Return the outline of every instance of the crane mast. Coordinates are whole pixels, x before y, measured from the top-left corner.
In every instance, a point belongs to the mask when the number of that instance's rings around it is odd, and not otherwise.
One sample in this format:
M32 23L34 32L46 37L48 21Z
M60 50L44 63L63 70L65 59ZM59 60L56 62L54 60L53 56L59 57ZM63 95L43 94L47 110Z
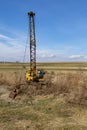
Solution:
M35 13L31 11L32 12L28 12L29 19L29 23L30 37L30 67L26 72L26 79L28 82L35 81L36 82L43 81L43 77L45 73L44 72L44 71L40 69L36 69L36 44L35 29L35 23L34 19L35 17Z
M29 26L30 30L30 68L33 74L33 76L36 76L36 44L35 31L35 22L34 21L35 13L31 12L28 12L29 19L29 23L30 27Z

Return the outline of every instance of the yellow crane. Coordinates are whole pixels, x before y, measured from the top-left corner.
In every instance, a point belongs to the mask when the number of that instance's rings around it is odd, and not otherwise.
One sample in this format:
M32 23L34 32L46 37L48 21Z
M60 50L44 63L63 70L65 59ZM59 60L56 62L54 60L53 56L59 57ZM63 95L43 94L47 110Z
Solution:
M36 65L36 45L35 30L35 24L34 20L35 12L34 14L31 10L31 12L28 12L29 19L29 23L30 27L29 25L30 31L30 66L28 70L27 69L25 76L26 74L26 80L28 83L33 82L39 82L41 86L42 85L45 84L39 81L44 81L43 77L44 77L45 72L42 70L41 69L37 70ZM20 85L22 84L19 84L19 85L15 87L15 88L9 95L10 98L15 99L15 98L18 94L18 93L20 90Z
M34 16L35 18L35 13L31 11L32 12L28 12L29 19L29 23L30 35L30 67L26 72L26 79L28 82L33 81L37 82L42 81L43 81L43 77L45 73L44 74L43 70L37 70L36 65L36 43L35 28L35 23Z

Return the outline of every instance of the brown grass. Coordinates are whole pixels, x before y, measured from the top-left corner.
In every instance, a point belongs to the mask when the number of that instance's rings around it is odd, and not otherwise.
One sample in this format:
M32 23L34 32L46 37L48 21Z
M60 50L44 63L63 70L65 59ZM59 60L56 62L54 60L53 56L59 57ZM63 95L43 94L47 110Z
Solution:
M55 96L53 97L60 96L65 96L66 101L70 103L73 103L81 105L87 105L87 75L84 73L77 72L75 73L57 73L51 72L53 73L47 73L44 78L45 78L45 85L41 85L40 83L27 84L25 80L25 74L23 73L12 72L8 73L0 73L0 85L8 85L9 90L11 90L15 88L19 89L20 87L20 92L19 92L21 95L26 94L26 95L31 97L39 95L47 95L52 94Z
M62 95L60 96L65 96L66 101L70 103L73 103L81 105L87 105L87 75L84 73L77 72L75 73L65 73L65 74L63 73L51 74L51 77L48 76L50 80L51 84L49 87L51 89L50 92L51 92L55 95L54 96Z
M25 81L25 75L24 73L10 72L8 73L1 73L0 76L0 126L0 130L11 130L9 129L16 130L54 130L87 130L87 110L85 106L87 105L87 96L86 92L87 88L87 75L83 73L79 72L73 73L53 73L55 72L50 73L46 73L45 77L45 85L41 85L40 83L35 83L27 84ZM15 88L20 88L20 90L18 96L13 100L8 98L9 93ZM78 105L73 105L73 104L77 104Z

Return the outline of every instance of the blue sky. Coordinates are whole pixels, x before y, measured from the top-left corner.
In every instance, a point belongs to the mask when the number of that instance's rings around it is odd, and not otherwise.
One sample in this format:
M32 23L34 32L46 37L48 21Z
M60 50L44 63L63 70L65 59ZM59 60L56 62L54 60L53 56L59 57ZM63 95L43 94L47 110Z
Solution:
M26 43L27 42L26 58L25 61L29 61L29 44L27 40L28 32L28 25L29 27L27 12L32 11L36 12L35 21L36 32L37 52L37 61L45 62L50 61L50 62L65 61L87 61L87 9L87 0L0 0L0 44L1 48L0 53L0 62L1 60L12 61L23 61L24 54Z

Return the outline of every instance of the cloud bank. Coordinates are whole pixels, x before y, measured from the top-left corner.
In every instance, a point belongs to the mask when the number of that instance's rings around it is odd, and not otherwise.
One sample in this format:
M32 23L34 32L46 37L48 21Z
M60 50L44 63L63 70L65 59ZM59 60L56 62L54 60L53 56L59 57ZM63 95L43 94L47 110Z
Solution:
M29 43L26 44L25 39L25 37L20 38L20 37L13 38L9 36L1 34L0 35L0 49L1 47L0 54L0 61L15 61L13 62L17 61L21 62L25 61L26 62L28 61L29 63L29 59L30 55L29 57L30 52L29 47ZM73 61L71 60L75 61L78 60L76 61L80 60L80 61L82 60L83 61L85 60L86 62L87 56L87 55L77 54L70 55L68 54L69 55L66 54L67 50L67 46L65 50L56 50L58 49L54 50L50 49L47 50L43 48L44 49L37 48L37 61L43 62L46 61L44 62L48 61L51 62L51 61L55 62L60 61ZM68 48L68 50L71 49L73 48Z

